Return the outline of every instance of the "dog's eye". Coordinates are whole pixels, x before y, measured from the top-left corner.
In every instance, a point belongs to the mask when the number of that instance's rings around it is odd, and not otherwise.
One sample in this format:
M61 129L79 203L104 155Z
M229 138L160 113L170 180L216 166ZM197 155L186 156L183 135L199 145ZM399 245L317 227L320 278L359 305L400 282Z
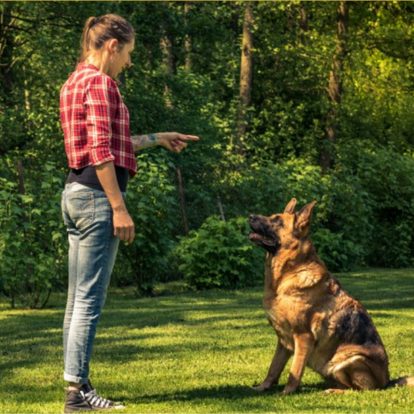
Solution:
M276 217L271 220L272 222L272 224L274 224L279 227L283 227L283 221L280 217Z

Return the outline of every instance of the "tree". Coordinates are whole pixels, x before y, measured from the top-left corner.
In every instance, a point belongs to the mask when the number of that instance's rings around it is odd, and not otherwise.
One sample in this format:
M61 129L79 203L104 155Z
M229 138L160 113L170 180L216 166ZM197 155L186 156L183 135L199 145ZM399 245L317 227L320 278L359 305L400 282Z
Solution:
M247 117L247 111L251 101L251 95L253 71L253 27L254 21L253 10L254 4L246 1L244 9L243 32L242 41L240 67L239 105L238 106L236 137L235 144L236 152L243 153L243 141L246 131L248 122Z
M334 160L334 150L338 132L338 117L340 104L343 91L343 81L344 63L347 53L347 35L348 25L349 1L340 1L338 5L337 16L336 48L332 64L332 68L329 74L328 90L328 94L330 101L330 108L327 115L326 124L326 130L325 141L322 146L320 163L325 172L332 167Z

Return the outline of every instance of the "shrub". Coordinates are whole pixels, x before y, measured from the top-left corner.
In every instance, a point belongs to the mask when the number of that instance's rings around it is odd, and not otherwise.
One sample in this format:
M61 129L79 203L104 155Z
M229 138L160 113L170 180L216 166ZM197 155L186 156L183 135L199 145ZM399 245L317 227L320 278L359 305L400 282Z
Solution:
M351 269L354 265L358 263L358 260L361 256L361 246L351 241L341 233L336 233L326 228L320 228L313 233L312 238L318 254L325 263L329 270L334 271L346 271Z
M414 240L412 226L414 219L414 159L409 156L399 154L389 150L378 150L363 153L360 159L359 174L369 196L369 200L372 211L372 220L375 225L367 254L368 263L375 266L389 266L393 267L410 266L414 264Z
M208 217L198 230L191 231L188 236L183 237L175 249L175 254L179 263L179 268L188 283L198 289L215 287L222 288L239 288L256 284L258 280L262 280L262 271L257 270L263 268L263 252L251 243L248 239L248 224L246 218L242 217L234 218L227 221L222 221L216 216Z
M354 232L364 244L364 257L367 264L375 266L381 266L400 267L414 264L414 238L411 230L414 217L414 158L408 154L402 155L390 149L380 148L369 145L365 142L355 140L351 144L342 146L339 155L339 166L343 171L338 177L339 181L344 182L346 178L358 183L354 191L362 194L363 208L351 206L341 213L342 217L352 216Z
M168 253L172 249L174 237L173 231L180 219L180 211L178 205L178 196L174 182L174 172L173 165L169 164L166 153L158 151L148 151L140 155L138 162L140 170L138 174L128 185L126 203L130 214L134 221L136 234L135 239L131 245L126 246L121 243L119 255L114 270L114 282L121 286L130 285L135 285L140 294L152 294L153 287L156 281L165 281L169 274Z
M297 158L276 164L253 165L250 169L245 168L223 177L221 185L223 193L224 207L226 215L242 215L247 218L250 213L269 215L283 210L287 202L293 197L298 198L298 208L313 200L318 200L313 220L311 237L322 259L334 270L345 270L362 261L363 249L362 242L366 239L356 236L366 229L362 223L366 218L361 212L365 205L363 200L364 194L357 190L359 183L352 179L347 179L346 174L339 180L332 174L323 174L319 166L310 164L307 160Z
M63 186L62 180L56 174L56 166L51 163L46 163L25 179L25 190L23 195L18 190L18 186L15 180L0 178L0 226L2 230L0 236L0 286L2 290L10 299L12 306L21 305L33 308L40 308L46 305L53 288L58 289L62 287L65 272L67 251L60 209L60 196Z

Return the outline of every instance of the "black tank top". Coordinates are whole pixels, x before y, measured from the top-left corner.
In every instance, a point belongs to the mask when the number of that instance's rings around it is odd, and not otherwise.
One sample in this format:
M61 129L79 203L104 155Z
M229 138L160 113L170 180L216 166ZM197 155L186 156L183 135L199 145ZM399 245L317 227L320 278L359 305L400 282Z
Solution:
M101 185L97 176L95 166L88 166L80 169L71 169L67 178L66 183L78 182L83 185L99 190L104 191ZM118 183L121 192L126 192L129 177L129 173L128 169L119 166L115 166L115 170Z

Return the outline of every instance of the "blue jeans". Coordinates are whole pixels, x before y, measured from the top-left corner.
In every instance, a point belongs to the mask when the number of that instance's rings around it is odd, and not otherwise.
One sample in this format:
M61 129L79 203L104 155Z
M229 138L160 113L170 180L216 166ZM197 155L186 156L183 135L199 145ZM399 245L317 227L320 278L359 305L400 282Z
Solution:
M113 236L112 209L104 192L87 187L78 183L71 183L66 185L62 195L62 211L65 224L67 228L69 242L68 293L63 329L64 375L65 381L77 383L86 383L89 376L89 366L97 325L105 299L118 248L119 239Z

